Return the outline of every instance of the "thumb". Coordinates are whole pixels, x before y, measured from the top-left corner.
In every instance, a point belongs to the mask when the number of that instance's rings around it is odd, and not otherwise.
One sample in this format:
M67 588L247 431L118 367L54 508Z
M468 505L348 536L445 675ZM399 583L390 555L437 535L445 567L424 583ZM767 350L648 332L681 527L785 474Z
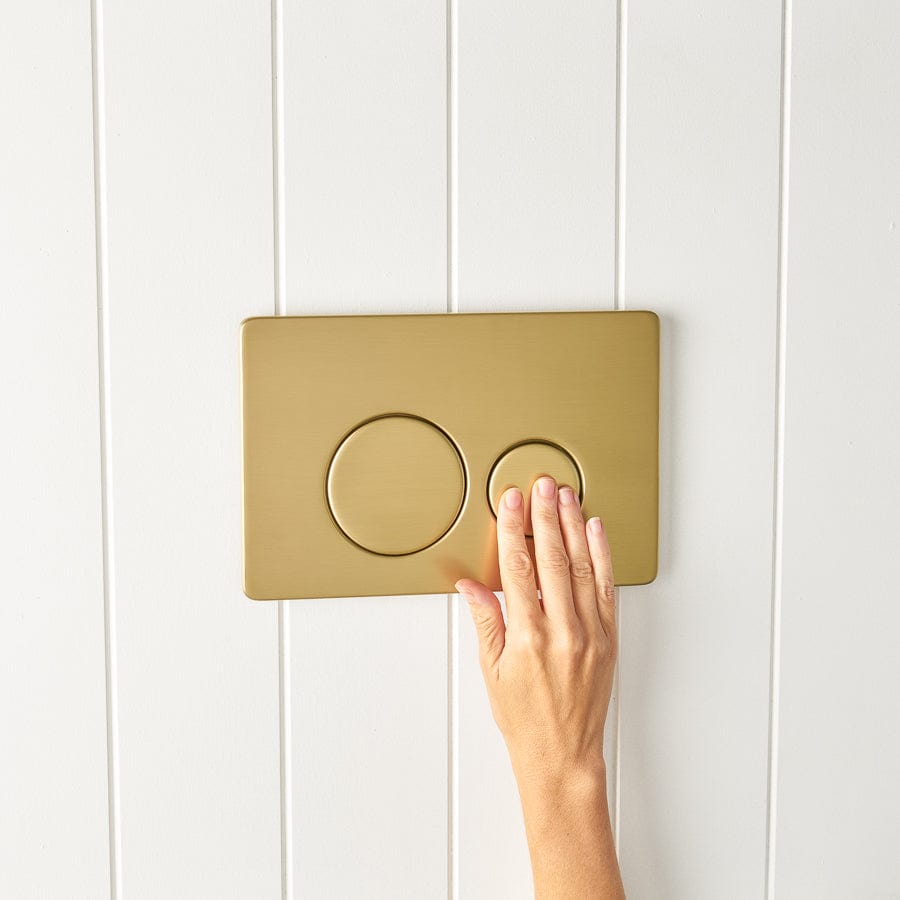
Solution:
M493 671L504 649L506 628L500 603L494 592L479 582L471 579L460 579L455 585L460 594L464 596L467 601L472 619L476 629L482 663Z

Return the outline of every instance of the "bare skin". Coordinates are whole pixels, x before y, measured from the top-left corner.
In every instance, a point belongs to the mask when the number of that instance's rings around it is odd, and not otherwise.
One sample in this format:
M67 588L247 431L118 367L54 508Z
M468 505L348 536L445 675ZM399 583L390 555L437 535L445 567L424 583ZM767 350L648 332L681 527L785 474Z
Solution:
M585 522L576 493L545 475L532 485L531 512L534 549L533 557L525 535L523 496L517 487L505 491L499 505L497 531L501 581L507 607L506 623L496 594L478 581L462 578L455 586L466 597L478 635L480 663L494 717L507 745L521 800L537 900L576 900L625 897L613 840L607 803L603 732L610 698L617 651L614 584L609 545L599 517Z

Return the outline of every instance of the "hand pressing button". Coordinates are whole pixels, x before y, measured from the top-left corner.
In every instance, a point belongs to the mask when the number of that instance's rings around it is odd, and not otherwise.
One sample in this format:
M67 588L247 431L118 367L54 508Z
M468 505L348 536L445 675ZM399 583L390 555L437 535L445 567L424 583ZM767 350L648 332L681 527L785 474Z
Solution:
M499 500L504 490L512 486L518 486L524 495L524 523L526 536L533 536L531 521L531 485L542 474L551 475L559 485L567 484L572 487L581 503L583 499L583 488L579 469L573 457L560 446L549 441L527 441L519 444L504 452L494 464L488 479L488 498L493 514L497 518Z

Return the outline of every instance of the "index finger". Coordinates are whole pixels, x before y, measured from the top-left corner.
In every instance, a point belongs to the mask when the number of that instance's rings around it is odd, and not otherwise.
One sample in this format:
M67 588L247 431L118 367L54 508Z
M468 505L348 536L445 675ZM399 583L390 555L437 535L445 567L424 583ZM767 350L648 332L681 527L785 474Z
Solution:
M533 561L526 542L524 530L524 500L522 492L516 487L510 487L502 494L498 508L497 530L499 566L502 586L506 601L508 621L513 625L532 619L540 612Z

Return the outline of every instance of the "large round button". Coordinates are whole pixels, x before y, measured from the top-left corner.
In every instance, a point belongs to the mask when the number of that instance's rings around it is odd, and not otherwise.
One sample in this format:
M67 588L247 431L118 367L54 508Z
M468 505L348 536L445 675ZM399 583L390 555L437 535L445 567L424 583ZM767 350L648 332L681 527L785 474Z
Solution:
M441 538L451 527L460 513L465 495L465 471L459 452L445 433L429 421L410 415L388 415L365 422L347 436L334 453L327 475L327 499L335 522L349 539L366 549L381 555L404 555L423 550Z
M573 457L561 447L549 441L529 441L516 445L501 455L492 468L488 481L488 498L493 514L497 516L500 497L508 487L517 486L522 490L524 497L525 534L533 536L530 513L532 484L540 475L550 475L560 484L567 484L575 490L580 502L583 498L583 488L579 469Z

